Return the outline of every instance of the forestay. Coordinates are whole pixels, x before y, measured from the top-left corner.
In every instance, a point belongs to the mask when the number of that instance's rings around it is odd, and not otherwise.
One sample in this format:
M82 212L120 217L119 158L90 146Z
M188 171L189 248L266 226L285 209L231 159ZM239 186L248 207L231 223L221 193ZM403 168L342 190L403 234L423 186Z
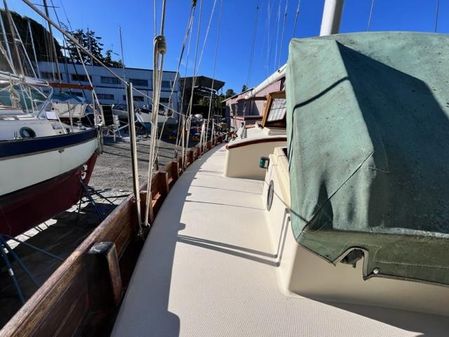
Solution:
M291 42L287 67L288 149L290 163L292 223L294 234L298 242L331 262L336 262L352 248L363 249L365 257L365 278L375 274L449 284L449 172L448 168L449 158L449 37L445 35L396 32L380 32L328 36L320 38L295 39Z

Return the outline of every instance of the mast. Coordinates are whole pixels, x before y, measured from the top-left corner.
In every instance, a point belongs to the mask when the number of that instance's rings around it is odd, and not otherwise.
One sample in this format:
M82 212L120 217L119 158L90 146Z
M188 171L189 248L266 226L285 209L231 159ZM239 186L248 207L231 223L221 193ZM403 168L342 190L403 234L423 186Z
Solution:
M344 0L325 0L321 25L320 36L324 36L338 33L339 31L341 19Z
M17 45L13 21L12 17L7 5L6 0L3 0L3 2L6 14L8 21L10 31L13 42L14 51L16 55L17 59L17 62L19 66L19 71L21 75L25 75L19 51ZM11 61L14 65L14 62L11 58Z
M121 51L121 55L122 71L122 75L125 80L127 80L126 74L125 63L123 45L122 34L122 30L120 25L119 27L120 47ZM126 83L123 83L125 92L127 90L127 86ZM132 95L132 90L131 93ZM129 83L128 84L129 86Z
M10 48L8 39L6 31L3 20L3 16L0 12L0 24L2 32L4 38L5 46L9 60L11 63L11 65L13 61L12 54ZM15 74L15 71L14 66L12 70ZM6 13L6 9L5 12L6 16L7 15Z
M30 21L31 20L27 19L27 25L31 40L31 42L35 64L37 76L35 77L40 78L40 72L39 68L37 55L34 42L33 33L31 27Z
M56 47L54 41L53 33L51 24L48 21L48 28L50 36L49 38L50 40L49 46L53 55L55 63L56 63L56 71L58 78L59 82L61 82L61 76L59 66L58 55L57 57ZM47 0L43 0L44 7L46 16L49 17L51 16L49 14ZM54 80L56 80L55 77Z

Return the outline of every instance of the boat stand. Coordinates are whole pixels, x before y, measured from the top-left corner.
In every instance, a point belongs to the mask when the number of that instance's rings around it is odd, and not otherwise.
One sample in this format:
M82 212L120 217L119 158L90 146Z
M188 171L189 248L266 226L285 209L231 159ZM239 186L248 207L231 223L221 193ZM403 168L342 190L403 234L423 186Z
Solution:
M25 302L25 298L21 287L18 281L12 265L12 261L16 261L25 274L29 277L33 284L38 288L40 287L39 283L14 250L10 246L8 243L8 240L12 240L24 245L43 254L53 258L60 261L64 260L58 256L51 253L26 242L10 236L5 234L0 234L0 253L1 257L7 268L7 271L11 279L15 289L18 297L22 304L26 303Z
M100 221L103 221L107 214L100 209L97 204L93 197L95 195L106 201L111 205L115 205L111 200L92 187L85 184L80 178L80 182L83 190L83 195L78 204L78 208L77 212L79 216L79 214L81 210L81 205L83 201L84 198L92 204L95 210L97 216Z

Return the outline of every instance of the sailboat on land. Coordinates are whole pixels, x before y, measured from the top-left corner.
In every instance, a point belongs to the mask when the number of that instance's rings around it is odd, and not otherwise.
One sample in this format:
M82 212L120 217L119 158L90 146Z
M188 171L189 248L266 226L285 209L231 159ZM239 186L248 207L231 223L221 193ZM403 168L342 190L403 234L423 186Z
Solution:
M74 123L74 118L81 118L80 111L73 110L78 103L69 105L64 109L61 105L60 96L54 94L53 88L48 82L38 79L19 35L13 19L5 3L5 10L8 21L12 43L4 31L0 57L1 62L0 81L0 234L15 236L69 208L82 197L83 185L88 183L97 158L99 143L99 133L97 127L85 127L80 123ZM59 116L61 112L69 107L68 116ZM69 124L63 123L62 117L67 117Z
M12 236L17 235L67 209L79 200L82 195L82 184L88 184L97 157L99 142L97 129L75 126L62 123L52 108L51 98L42 93L44 89L51 90L47 83L36 79L4 73L0 73L1 94L0 104L0 233Z
M324 37L292 39L287 64L283 71L249 93L248 98L280 80L275 92L268 92L261 124L226 146L222 144L202 154L200 147L171 163L165 171L150 175L151 188L140 194L135 173L135 194L118 207L83 243L5 327L5 336L16 336L25 330L29 335L50 334L60 335L97 334L98 323L103 317L115 318L111 336L277 336L390 337L447 336L449 329L449 237L447 196L449 192L449 175L445 169L449 160L449 113L446 72L449 67L449 39L447 35L404 32L389 32L337 34L343 0L327 0L323 17ZM122 278L129 269L129 257L136 253L134 243L143 223L152 223L130 280ZM152 211L147 219L140 216L140 206L146 202ZM277 145L272 139L277 134L285 137ZM54 323L56 314L62 323Z

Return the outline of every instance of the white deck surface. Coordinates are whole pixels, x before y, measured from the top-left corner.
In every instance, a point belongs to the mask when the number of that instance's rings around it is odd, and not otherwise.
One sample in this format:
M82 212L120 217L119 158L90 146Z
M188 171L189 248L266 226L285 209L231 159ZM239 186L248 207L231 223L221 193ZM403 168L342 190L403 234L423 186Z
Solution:
M128 290L116 321L112 335L139 337L149 336L168 337L183 336L187 337L204 336L290 336L337 337L358 336L362 337L449 336L449 318L358 306L333 306L295 295L286 296L279 290L273 256L276 249L272 247L265 217L264 204L260 196L263 182L251 180L227 178L222 175L226 149L221 147L213 150L197 161L183 174L170 193L159 213L141 254Z

